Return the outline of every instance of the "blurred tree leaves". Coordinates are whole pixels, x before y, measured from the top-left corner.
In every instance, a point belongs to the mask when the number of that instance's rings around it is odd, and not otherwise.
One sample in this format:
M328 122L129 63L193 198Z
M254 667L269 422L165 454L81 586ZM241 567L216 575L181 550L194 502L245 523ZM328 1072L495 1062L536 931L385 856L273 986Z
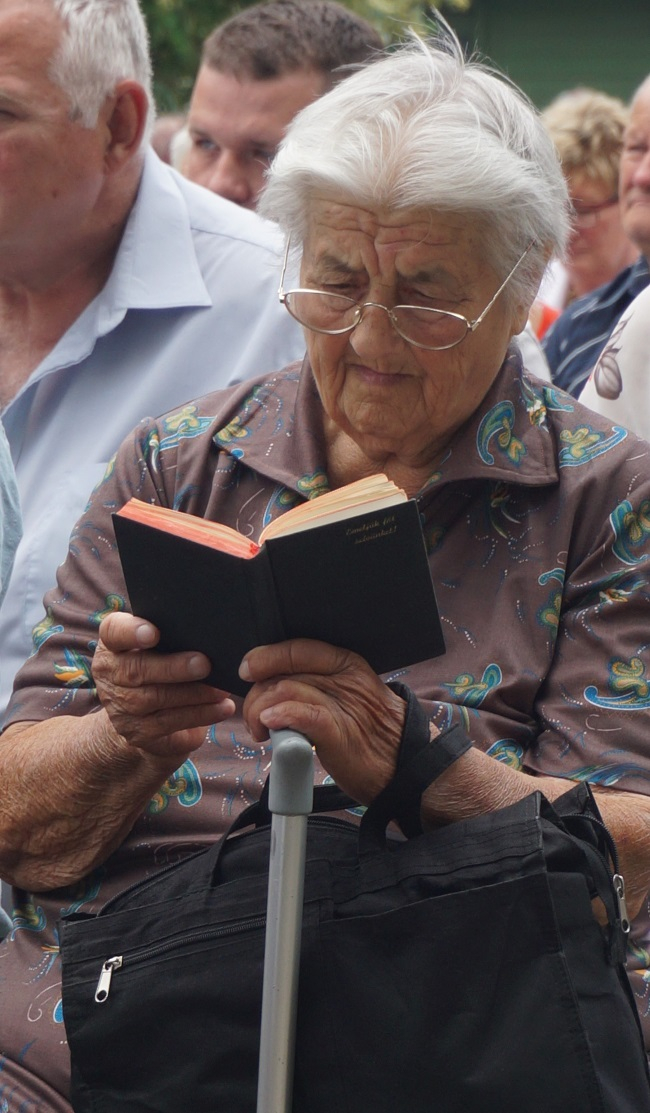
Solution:
M244 4L236 5L230 0L140 0L149 31L154 71L154 90L157 108L160 113L184 109L188 102L197 68L203 40L215 26Z

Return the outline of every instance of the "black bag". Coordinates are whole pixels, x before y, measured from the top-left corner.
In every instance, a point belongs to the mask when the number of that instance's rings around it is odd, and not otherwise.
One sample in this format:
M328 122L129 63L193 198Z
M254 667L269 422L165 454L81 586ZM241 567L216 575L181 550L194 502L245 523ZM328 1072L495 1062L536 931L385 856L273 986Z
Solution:
M314 815L308 820L307 860L298 1006L294 1103L296 1113L622 1113L649 1113L650 1089L638 1018L624 969L624 934L608 861L613 849L587 785L574 787L552 808L538 792L503 810L402 840L385 837L388 815L405 815L433 776L429 760L421 755L402 765L388 790L365 812L360 827L331 816ZM172 866L114 899L96 917L71 916L62 923L63 1011L72 1060L72 1104L77 1113L245 1113L255 1112L270 829L264 799L233 826L256 825ZM425 748L444 766L466 748L456 729ZM593 917L591 899L599 895L609 915L604 929ZM316 789L316 808L337 807L341 799Z

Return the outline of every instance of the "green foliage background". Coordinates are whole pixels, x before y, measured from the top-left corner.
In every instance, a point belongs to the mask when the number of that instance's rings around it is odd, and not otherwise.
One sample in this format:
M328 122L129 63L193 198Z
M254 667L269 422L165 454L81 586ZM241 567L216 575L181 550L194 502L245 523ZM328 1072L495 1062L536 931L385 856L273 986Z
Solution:
M470 53L475 47L523 88L538 106L543 107L562 89L586 84L627 100L647 74L650 38L650 0L624 0L616 6L609 0L545 0L541 3L524 3L520 0L339 0L375 24L388 46L402 38L408 26L427 33L434 5L450 23ZM214 27L236 11L250 5L255 0L141 0L152 42L157 108L161 112L185 110L190 96L204 39Z
M154 66L155 90L158 112L168 112L186 108L198 63L202 41L214 27L235 12L249 6L250 0L239 2L235 0L140 0L149 28ZM380 30L387 44L398 40L408 26L425 29L427 5L421 0L342 0L348 6L366 18ZM447 0L441 9L462 10L464 6L463 0Z

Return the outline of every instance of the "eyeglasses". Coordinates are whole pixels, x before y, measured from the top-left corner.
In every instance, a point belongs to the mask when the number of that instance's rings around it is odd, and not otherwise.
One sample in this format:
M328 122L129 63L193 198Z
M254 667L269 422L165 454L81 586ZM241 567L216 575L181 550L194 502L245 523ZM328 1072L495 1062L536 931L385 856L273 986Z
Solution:
M619 201L618 194L600 203L583 205L579 202L574 202L572 207L574 220L583 227L593 227L597 222L599 214L606 209L617 205Z
M426 350L435 351L450 349L461 343L469 332L473 332L481 323L536 242L530 242L486 307L478 317L471 321L461 314L432 308L409 305L396 305L391 308L375 302L360 303L347 296L316 289L300 289L284 290L284 280L288 261L290 240L286 248L280 283L279 300L296 320L311 331L332 335L339 335L353 331L361 321L366 307L384 309L397 333L410 344Z

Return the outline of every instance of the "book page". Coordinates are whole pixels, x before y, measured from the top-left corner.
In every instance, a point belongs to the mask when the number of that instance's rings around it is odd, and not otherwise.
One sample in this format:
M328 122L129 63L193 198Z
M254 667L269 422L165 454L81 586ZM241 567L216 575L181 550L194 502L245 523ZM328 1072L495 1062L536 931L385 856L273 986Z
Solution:
M147 503L132 497L117 513L121 516L230 554L247 558L255 557L265 539L286 535L326 523L340 521L366 513L375 513L407 500L407 494L381 473L354 482L314 498L286 512L268 524L262 532L258 544L226 525L156 504Z
M174 535L244 558L251 558L259 552L259 546L230 527L222 524L155 504L149 504L132 497L117 513L119 515Z
M408 500L406 493L381 473L354 482L321 495L288 511L267 525L260 535L260 545L269 538L286 535L327 523L341 521L361 514L378 512L386 508Z

